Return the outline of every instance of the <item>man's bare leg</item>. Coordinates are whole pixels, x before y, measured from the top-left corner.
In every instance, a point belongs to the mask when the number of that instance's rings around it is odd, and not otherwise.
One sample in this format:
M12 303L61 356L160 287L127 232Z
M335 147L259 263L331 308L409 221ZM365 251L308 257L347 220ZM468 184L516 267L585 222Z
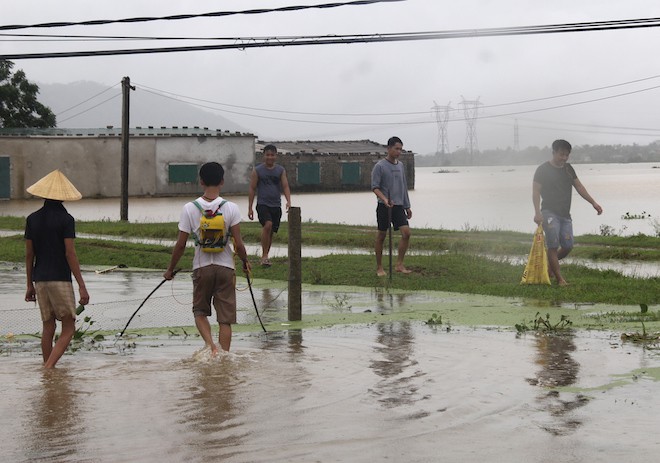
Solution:
M211 330L211 327L207 316L201 315L195 315L195 323L198 330L205 343L205 347L209 347L212 351L212 355L216 355L218 352L218 346L214 343Z
M273 236L272 227L273 224L272 221L266 221L262 229L261 237L262 251L262 264L268 261L269 257L269 253L271 248Z
M407 251L409 244L411 233L409 226L400 227L401 234L401 238L399 242L398 249L398 256L395 271L406 274L412 273L412 271L406 268L403 263L405 255Z
M554 276L559 286L564 286L568 285L568 284L561 275L557 248L547 249L547 254L549 270L549 274Z
M382 262L382 256L384 244L385 239L387 235L387 231L382 231L378 230L375 245L375 251L377 267L377 276L381 277L387 275L383 267Z
M48 369L54 368L59 359L60 359L66 350L75 333L75 318L71 316L63 317L62 322L62 328L60 336L54 346L47 360L43 366Z
M44 364L47 362L50 356L53 349L53 341L56 329L56 323L54 317L53 319L43 322L43 325L41 341L42 356Z
M227 324L220 324L219 329L219 343L222 350L227 352L230 350L232 335L232 329L231 325Z

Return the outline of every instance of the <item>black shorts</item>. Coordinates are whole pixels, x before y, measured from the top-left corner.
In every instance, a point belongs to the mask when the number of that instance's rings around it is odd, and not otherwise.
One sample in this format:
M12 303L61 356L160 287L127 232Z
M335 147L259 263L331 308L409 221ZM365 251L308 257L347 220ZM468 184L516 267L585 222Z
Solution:
M391 222L393 225L394 230L399 230L400 227L409 225L406 212L403 206L398 206L396 205L391 208ZM376 212L377 214L378 231L384 231L388 230L390 224L388 207L382 203L378 203Z
M272 207L258 204L256 208L258 219L261 225L264 226L267 221L272 221L272 232L277 233L280 225L282 213L282 207Z

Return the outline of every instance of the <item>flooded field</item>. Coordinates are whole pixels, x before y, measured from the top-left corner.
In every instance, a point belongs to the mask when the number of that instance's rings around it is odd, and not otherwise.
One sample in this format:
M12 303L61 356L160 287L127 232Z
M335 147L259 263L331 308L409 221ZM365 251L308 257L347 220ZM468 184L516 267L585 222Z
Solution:
M455 327L450 332L413 322L403 321L264 334L242 333L235 335L232 352L213 360L195 355L201 340L156 338L103 343L96 349L65 356L54 372L41 369L37 343L17 345L3 344L0 362L0 386L4 395L0 408L3 461L22 462L178 462L182 461L273 462L428 462L432 461L495 462L527 461L532 462L655 462L660 444L660 402L656 399L660 376L660 353L623 343L609 333L580 331L569 336L515 336L513 332Z

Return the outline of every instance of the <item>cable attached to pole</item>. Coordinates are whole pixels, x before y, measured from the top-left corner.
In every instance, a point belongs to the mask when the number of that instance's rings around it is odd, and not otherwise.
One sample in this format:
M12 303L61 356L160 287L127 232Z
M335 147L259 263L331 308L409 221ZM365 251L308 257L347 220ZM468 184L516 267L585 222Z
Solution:
M249 289L255 310L257 317L262 328L265 334L267 331L263 323L259 312L257 306L255 298L252 287L250 276L250 271L248 270L247 269L245 273Z
M138 312L143 306L150 297L168 280L164 278L149 294L131 316L123 329L117 336L117 338L121 338L132 320ZM176 275L181 269L176 269L172 272L172 276Z

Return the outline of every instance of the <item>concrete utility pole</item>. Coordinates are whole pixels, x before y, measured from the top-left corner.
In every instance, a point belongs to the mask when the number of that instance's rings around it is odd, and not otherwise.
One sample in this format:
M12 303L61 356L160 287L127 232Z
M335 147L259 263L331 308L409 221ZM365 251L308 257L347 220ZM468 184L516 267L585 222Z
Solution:
M128 187L129 165L129 137L130 127L129 123L130 107L130 90L135 90L135 87L130 85L130 78L125 76L122 80L122 151L121 164L121 193L120 216L120 220L124 221L128 221Z
M302 318L302 290L301 286L302 282L301 243L301 211L300 207L290 207L288 215L289 238L288 245L289 268L288 285L288 321L300 321Z

